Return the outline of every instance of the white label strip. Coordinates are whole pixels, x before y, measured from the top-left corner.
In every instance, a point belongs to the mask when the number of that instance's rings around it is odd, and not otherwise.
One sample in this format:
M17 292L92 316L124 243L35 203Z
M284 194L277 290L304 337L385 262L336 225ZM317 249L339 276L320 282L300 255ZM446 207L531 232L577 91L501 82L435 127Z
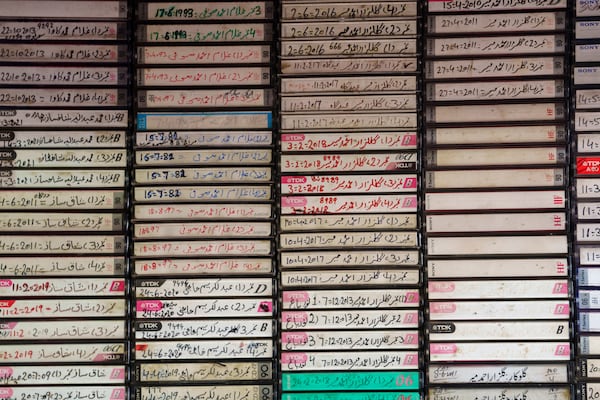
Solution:
M238 132L226 131L222 132L184 131L169 131L147 132L136 132L135 143L136 146L146 148L179 147L193 148L198 147L244 147L267 146L272 145L273 141L272 133L268 131L262 132L258 131L244 132Z
M399 331L382 331L320 331L306 332L298 331L281 333L282 350L286 351L311 350L345 350L390 349L412 349L418 347L419 339L419 334L417 330Z
M586 198L600 198L600 179L588 178L576 178L576 194L579 199Z
M2 235L0 238L0 253L13 255L30 254L50 254L55 255L78 254L122 254L125 250L125 238L120 235L59 235L45 236L23 235Z
M474 192L426 193L425 198L425 207L427 211L467 210L479 210L524 209L565 209L566 195L564 191L556 190L554 191L527 191L525 196L523 191Z
M160 298L175 297L179 298L192 297L247 297L266 296L272 294L273 290L273 283L271 278L246 278L242 279L236 278L220 279L222 278L188 279L183 278L175 279L139 279L135 281L135 294L137 299L146 298Z
M339 58L319 59L281 60L281 73L285 75L290 74L308 74L312 75L329 74L335 74L336 76L341 74L364 73L416 73L418 64L417 58Z
M75 321L38 321L32 322L28 321L4 322L0 325L0 338L7 341L14 340L79 340L90 339L100 340L119 339L124 340L126 336L124 320L79 320Z
M403 95L399 94L393 95L368 95L364 94L359 96L318 96L308 98L304 96L300 97L281 97L281 112L323 112L346 111L374 111L387 110L410 111L416 110L416 95L412 94Z
M598 55L600 52L600 43L591 43L587 44L575 45L575 62L595 62L600 61L600 56Z
M432 321L465 320L503 320L552 319L569 319L570 307L568 300L557 300L555 301L479 301L473 302L469 301L447 302L429 302L429 309L430 315Z
M214 186L162 186L147 188L136 187L134 190L134 197L137 202L161 202L200 201L212 201L229 200L238 201L242 200L255 201L268 201L271 197L271 186L252 186L236 185L231 187L225 186L218 187Z
M230 223L224 222L220 223L202 222L195 223L193 222L183 223L135 223L133 227L134 234L134 238L146 239L151 238L165 239L168 238L197 238L212 237L216 236L221 237L264 237L271 235L271 223L267 222L248 222L244 223L240 222Z
M269 69L264 67L235 67L219 68L204 67L200 68L145 68L139 69L137 73L139 86L163 86L167 87L182 86L221 86L258 85L269 85L270 75ZM195 126L190 129L199 129Z
M243 381L248 380L271 379L273 374L271 362L216 362L172 363L146 363L148 362L137 363L135 372L137 381L142 382L178 382L229 381Z
M471 166L494 165L519 165L542 164L560 164L565 163L566 157L566 149L547 147L530 147L528 148L501 148L479 149L443 149L431 150L426 153L426 161L430 166L441 167Z
M271 105L272 99L271 92L267 89L243 89L234 88L230 89L196 90L138 90L138 106L141 108L176 108L180 109L193 108L231 108L254 107L262 107Z
M595 242L600 240L600 224L594 223L576 223L576 240L579 242Z
M600 219L600 203L591 203L577 202L577 220L591 220Z
M93 377L95 384L106 384L125 383L125 366L81 365L51 365L45 366L41 365L31 366L11 366L0 366L0 382L4 385L43 385L66 384L70 385L83 384L89 384L90 377Z
M272 121L272 116L270 112L240 112L217 112L195 113L191 112L171 113L138 113L137 118L137 128L140 130L150 130L161 129L176 130L197 129L199 125L206 129L232 129L236 128L249 129L267 129L271 127Z
M82 167L108 167L113 168L126 166L126 150L115 149L113 150L64 150L60 149L52 150L36 150L18 149L10 152L8 161L12 167L19 168L26 168L71 167L75 168ZM5 155L5 152L0 151L0 156Z
M210 256L219 255L269 255L271 252L271 244L270 240L208 240L203 241L199 240L197 241L161 241L135 242L133 248L134 255L140 257L152 257L191 256L206 255Z
M494 388L430 388L428 392L430 400L442 400L450 398L457 400L475 399L480 397L487 398L501 398L501 396L514 399L523 398L530 400L571 400L571 392L569 387L541 387L513 388L509 386L504 387Z
M450 60L435 60L425 64L425 74L428 79L474 78L515 77L551 75L559 75L564 73L564 60L560 57L527 57L525 58L478 59Z
M530 298L568 298L569 292L569 282L565 279L558 280L524 280L514 281L510 280L470 281L429 281L428 288L429 299L435 300L444 299L516 299L521 298L525 299Z
M156 24L150 25L138 25L138 40L147 42L158 43L211 43L234 42L245 42L268 41L271 39L270 25L257 23L253 24L246 24L241 23L232 25L222 24L196 24L160 25Z
M338 196L285 196L281 198L281 214L319 214L356 213L375 213L398 212L416 212L417 206L417 202L416 195L365 195L347 196L342 195Z
M301 287L320 288L328 286L359 286L364 287L382 285L395 285L404 284L417 285L420 280L419 271L416 269L388 269L379 268L375 269L351 270L329 270L309 271L294 271L286 270L281 272L281 285L288 288Z
M127 2L123 1L79 1L75 2L69 1L53 1L52 3L42 0L8 0L3 2L3 14L7 16L27 18L33 17L50 18L63 18L67 16L70 18L87 19L112 18L125 18L127 15ZM90 10L94 10L93 14L90 14Z
M460 365L430 364L428 367L430 384L475 383L503 384L524 383L567 383L569 378L568 368L567 363L555 364L528 364L520 363L516 364L486 365L487 364L470 365Z
M0 39L5 40L35 41L58 40L83 40L87 41L104 40L116 40L125 38L126 27L125 23L111 22L96 22L86 21L85 23L56 21L45 21L44 23L32 22L10 21L12 22L0 22Z
M364 40L358 39L353 41L323 40L316 40L294 41L288 40L282 42L281 58L295 58L327 56L341 56L345 57L352 56L404 56L409 55L413 56L417 54L417 39L374 39Z
M343 368L344 371L369 370L375 370L414 369L418 369L418 353L414 351L370 351L366 352L331 352L327 353L323 352L281 352L281 369L284 371L308 371L313 370L326 371L339 370Z
M461 56L459 57L485 55L524 54L559 53L565 51L565 39L564 35L524 35L520 36L502 36L467 38L442 38L428 39L427 54L430 56L438 56L442 57L451 56Z
M166 274L171 275L191 275L196 276L200 274L217 274L221 276L225 275L246 274L266 274L271 272L273 268L271 259L261 258L241 258L227 259L203 258L201 259L160 259L138 260L134 261L135 274L139 276L158 276Z
M140 387L136 388L136 398L145 399L168 398L174 400L184 400L190 398L198 399L203 398L221 399L229 397L237 399L260 400L273 397L273 387L265 385L231 385L213 386L186 386L184 391L180 386L162 386Z
M431 12L456 12L460 11L464 12L483 11L520 10L526 9L547 10L566 8L567 5L565 0L527 0L523 1L515 0L509 0L505 1L501 4L491 3L476 3L466 0L451 0L449 1L438 2L432 1L428 2L428 10Z
M506 278L515 277L540 277L567 276L569 271L569 266L567 258L546 258L542 259L538 258L532 259L483 259L435 260L428 260L427 267L429 278L474 278L479 277L484 278L491 277Z
M225 359L230 358L271 358L273 355L273 343L272 339L263 340L257 339L252 340L248 339L242 340L218 340L196 341L156 341L146 342L136 341L135 348L135 356L136 360L159 360L163 359L170 360L211 359L221 358Z
M0 302L0 316L4 318L53 318L74 317L79 318L108 317L125 317L125 299L56 299L34 300L20 300L2 299Z
M594 39L600 37L600 21L596 20L590 20L592 21L585 20L580 21L575 21L575 35L577 39Z
M135 306L136 318L172 318L176 316L183 318L192 318L231 317L271 317L273 309L272 299L268 298L262 299L197 299L191 300L185 299L171 300L167 299L143 300L137 300Z
M248 319L244 320L237 319L233 320L221 319L216 320L186 321L175 321L168 320L138 321L135 324L135 339L147 340L182 339L215 338L219 339L232 338L249 338L264 337L268 338L272 336L273 321L269 320Z
M67 191L61 190L14 190L0 192L0 210L4 211L24 209L22 210L29 210L33 208L37 210L63 209L66 210L86 210L93 209L97 211L102 210L122 209L125 206L123 190L71 190Z
M281 176L281 194L337 193L359 193L414 192L417 188L417 174L398 174L382 175L373 174L369 175L328 175L290 176Z
M247 44L243 45L217 46L187 46L184 48L177 46L138 46L137 51L138 59L140 64L171 64L175 63L184 65L189 64L201 65L204 64L237 64L246 63L250 64L265 63L269 62L270 56L270 47L266 45L258 45Z
M6 85L18 84L19 85L58 85L62 86L81 85L95 86L104 85L125 85L127 82L127 72L125 68L111 67L92 67L88 66L84 67L62 66L58 67L40 66L21 66L17 67L11 66L2 66L0 69L0 82Z
M0 280L0 296L7 297L34 297L38 296L49 297L69 297L82 295L100 297L108 296L112 297L125 295L125 282L123 279L103 278L4 278Z
M415 132L380 132L374 133L364 132L350 133L292 133L282 134L280 147L283 152L295 152L318 151L323 152L353 150L365 151L376 150L405 149L416 149L417 141Z
M0 345L0 351L2 351L4 361L17 364L37 362L41 363L84 362L102 363L119 361L123 362L126 352L124 343L85 343L53 344L45 343L43 344L32 344Z
M292 329L308 330L313 329L390 329L415 328L419 325L419 313L415 310L365 310L355 311L349 310L347 311L283 311L281 315L282 330Z
M551 143L565 140L566 134L563 126L497 126L475 127L431 128L427 129L427 139L429 143L441 145L479 144L496 143L502 144L547 142Z
M326 267L370 266L374 267L379 266L417 265L419 261L419 253L416 251L398 251L384 250L376 251L364 250L362 251L322 251L300 252L283 252L281 256L281 267L285 268L322 267Z
M574 122L575 126L574 127L576 131L586 132L593 131L600 129L600 112L575 112Z
M429 237L427 243L428 243L429 255L433 255L496 254L566 254L568 251L567 236L563 235L555 236L497 236L475 237Z
M0 171L0 187L5 188L42 188L44 187L53 189L58 188L90 188L94 187L103 188L123 188L125 185L125 172L123 169L119 170L95 170L59 169L57 170L51 169L45 170L5 170L5 177Z
M415 92L417 89L416 77L412 76L375 76L367 78L363 77L307 78L281 78L281 90L283 95L302 93L312 93L316 94L335 93L358 93L381 92Z
M600 286L600 269L592 268L578 268L577 272L578 282L579 286Z
M600 89L590 89L588 90L576 90L576 108L579 109L596 108L600 107ZM580 143L580 137L583 135L578 135L578 143ZM594 136L592 135L585 135L588 136Z
M253 164L269 164L272 160L272 151L268 149L238 150L214 150L148 150L144 151L138 150L135 154L136 164L141 165L164 165L169 166L175 164L191 164L195 165L204 164L212 165L219 164L240 164L244 165Z
M285 154L281 156L280 164L282 173L289 172L316 172L327 171L340 172L363 171L388 171L403 170L407 169L411 170L416 168L417 153L413 152L399 152L395 153L369 153L325 155L295 155Z
M136 168L134 181L138 184L165 184L208 183L263 183L271 180L272 169L269 167L261 168L243 167L202 168L164 168L146 169Z
M487 170L462 170L440 171L431 171L426 173L426 187L430 189L459 188L491 188L514 187L551 186L562 186L564 183L564 171L561 169L555 169L548 168L544 169L509 169Z
M478 122L497 122L520 121L552 121L564 118L564 109L562 104L546 103L541 103L537 104L502 104L480 105L442 106L438 106L432 107L427 110L427 121L434 123L455 123Z
M74 275L83 276L89 276L93 275L100 276L125 275L125 260L121 257L82 257L78 256L62 257L7 257L3 256L0 260L0 273L5 276L34 276L38 277L47 276L70 276Z
M158 205L134 205L134 218L137 220L151 220L155 221L168 220L210 219L212 220L247 219L270 219L272 216L272 208L270 204L246 204L238 203L236 204L180 204Z
M56 400L66 400L75 396L79 398L98 398L114 400L125 400L127 391L125 384L120 386L54 386L46 388L43 395L51 397ZM6 400L15 400L25 398L34 398L40 395L39 388L35 387L6 387L2 389L3 395ZM95 378L93 383L96 383Z
M125 143L126 131L104 131L100 130L74 131L22 131L8 131L0 132L0 147L13 148L77 148L81 147L90 148L125 148ZM34 150L39 154L40 150Z
M587 66L583 67L574 67L574 81L575 85L594 85L600 83L600 79L599 75L600 71L600 67L592 66Z
M580 331L585 332L591 332L595 333L600 332L600 313L596 312L579 312L579 327Z
M586 378L597 378L600 372L600 366L597 359L587 358L589 359L580 359L581 370L581 374ZM593 394L597 389L592 392Z
M92 213L46 213L41 214L39 213L0 213L0 231L7 232L21 232L34 231L38 232L51 231L80 231L84 232L105 231L121 231L123 228L122 214Z
M119 127L123 128L127 126L127 110L50 110L38 109L34 110L16 109L11 110L4 110L0 115L0 126L7 128L16 127L32 127L36 128L41 127L73 127L77 128L88 127L107 127L105 128Z
M303 130L312 131L347 129L368 130L372 131L382 129L415 129L417 125L417 118L416 113L396 113L376 114L356 113L350 114L346 113L336 114L289 114L281 116L282 123L281 128L285 131Z
M120 62L127 62L128 58L128 53L125 46L113 45L102 45L60 44L10 44L0 44L0 55L5 62L29 63L35 62L42 63L59 63L63 64L87 62L93 63L112 64ZM77 70L83 70L79 66Z
M378 247L393 248L418 247L418 237L416 232L391 231L379 232L358 232L313 233L304 232L296 234L292 233L280 234L280 247L283 249L309 249L314 248L318 249L327 248L367 248Z
M321 2L317 5L308 3L288 4L282 4L282 20L317 20L342 19L346 20L351 19L383 19L403 17L416 17L417 13L417 5L413 2L405 2L386 1L382 2L361 2L357 4L341 4L337 3Z
M430 215L426 216L426 225L428 233L465 232L490 232L497 231L501 232L512 231L564 231L566 226L566 217L565 213L495 213L491 214L461 214L439 215Z
M29 89L25 92L21 89L0 88L0 106L19 107L41 106L48 107L104 107L125 106L127 103L127 92L116 89L103 89L99 88L93 89Z
M416 20L405 19L392 22L386 21L378 21L374 22L366 21L322 22L305 22L295 23L287 22L282 24L281 29L281 39L302 39L323 38L346 39L352 39L372 37L398 37L413 36L417 34L417 27Z
M146 20L173 20L196 21L208 20L210 21L222 19L231 20L240 20L263 19L271 17L272 3L265 1L257 1L249 2L244 1L231 4L218 4L206 2L174 3L152 3L140 4L140 9L141 19Z
M539 99L559 97L564 94L564 85L562 81L554 80L534 81L505 81L483 82L472 83L468 82L460 83L436 83L432 84L427 87L427 96L429 101L456 101L479 100L529 99Z
M541 31L562 30L565 26L565 12L532 12L530 13L509 13L449 15L434 15L429 17L428 32L439 34L470 33L478 32L495 34L499 32L512 32L523 31L528 32Z
M595 266L600 263L600 248L596 247L591 247L579 246L579 261L580 265L585 266Z
M533 321L505 322L479 322L443 322L431 323L429 326L429 340L433 342L437 341L474 340L480 340L483 338L490 341L496 340L500 341L523 340L569 340L569 324L565 321L560 322L548 321L541 322Z
M414 289L391 289L384 292L377 290L335 290L289 291L284 291L282 295L283 299L282 304L283 309L290 310L323 309L340 308L361 308L370 309L404 307L416 307L419 302L419 292Z
M579 17L596 16L600 16L600 2L597 0L577 0L575 5L576 11L576 16Z
M365 215L328 215L312 216L308 215L304 216L280 216L280 228L282 232L291 231L314 231L312 230L325 231L351 229L417 229L417 221L416 214L412 215L386 214L367 214Z
M592 355L594 356L600 353L600 336L584 336L579 338L579 346L581 355Z

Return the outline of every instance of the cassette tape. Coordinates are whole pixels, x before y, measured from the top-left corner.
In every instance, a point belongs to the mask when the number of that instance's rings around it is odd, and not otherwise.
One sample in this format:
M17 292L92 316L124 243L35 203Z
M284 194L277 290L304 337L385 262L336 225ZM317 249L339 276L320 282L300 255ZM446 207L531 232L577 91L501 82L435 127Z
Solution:
M280 280L282 287L293 288L298 287L317 288L321 288L329 286L358 286L363 287L385 285L418 285L420 281L420 274L418 269L390 269L379 268L375 269L351 270L342 270L296 271L282 271Z
M380 290L318 290L296 291L284 291L282 295L282 308L286 310L299 310L343 308L371 309L386 308L409 307L417 307L419 303L419 292L414 289L390 289L383 292Z
M576 111L574 118L574 130L581 132L586 132L595 131L600 129L600 112L590 112Z
M348 3L344 4L324 2L319 2L319 4L310 4L310 2L297 4L292 3L282 4L282 21L310 20L331 20L342 19L346 20L357 19L384 19L406 17L417 17L417 5L409 2L385 1L383 2L361 2L356 4Z
M581 357L578 361L578 371L581 376L585 378L598 378L600 374L599 364L597 359L588 358L586 359L581 359Z
M427 211L484 210L534 209L564 209L566 202L566 192L559 190L545 190L541 191L506 191L484 192L447 192L425 193L425 207ZM526 192L526 196L522 195Z
M0 345L0 350L2 353L2 362L15 364L30 363L59 363L92 362L100 364L104 363L125 362L126 348L124 343L101 343L83 343L51 344L47 343L41 344L36 344Z
M103 89L99 88L91 89L29 89L25 92L21 89L2 88L0 91L0 105L10 107L106 107L127 106L127 93L125 90L113 89Z
M513 301L479 301L475 302L467 301L443 302L434 301L429 303L429 308L430 320L434 321L463 320L519 320L536 319L540 320L553 319L569 319L570 307L568 300L562 300L535 300Z
M191 257L201 255L206 256L247 255L254 255L263 256L270 255L272 250L272 245L270 240L190 240L186 241L159 241L135 242L133 246L133 254L138 257L158 257L189 256ZM0 252L4 250L0 244L0 246Z
M440 400L450 398L458 400L472 400L480 397L497 398L503 396L507 398L526 398L530 400L544 400L548 399L559 400L567 400L571 399L571 391L568 386L552 387L514 388L507 385L502 387L486 388L430 388L428 391L429 399L434 400Z
M587 134L577 134L577 153L593 153L597 152L600 148L600 134L591 133Z
M183 48L175 46L137 46L137 55L139 64L153 65L154 64L179 64L183 65L190 64L200 65L205 64L260 64L269 62L271 54L269 45L261 45L245 44L243 45L213 46L187 46Z
M558 168L529 168L525 169L504 169L482 170L460 170L430 171L425 173L425 185L427 189L476 188L498 188L525 187L529 188L534 186L545 187L559 187L565 185L565 170Z
M600 89L590 89L588 90L576 90L575 93L576 103L575 107L578 109L599 108L600 106ZM581 136L587 136L595 138L594 133L589 135L578 135L578 144Z
M294 252L286 251L281 254L281 268L330 267L344 267L369 265L371 267L383 266L418 265L419 261L419 252L412 250L382 250L374 251L370 250L354 251L342 251Z
M237 362L220 361L216 362L171 363L137 363L135 367L136 382L187 383L213 381L235 381L258 380L270 380L273 376L273 367L271 362Z
M600 204L596 202L577 202L577 218L579 221L584 220L591 220L600 219Z
M418 238L416 232L391 231L384 232L354 232L312 233L305 232L299 233L288 233L280 234L280 245L281 249L296 249L357 248L371 248L375 247L396 248L414 248L418 247Z
M273 94L271 90L267 89L246 88L244 89L233 88L229 89L187 90L142 90L138 91L137 103L140 108L154 109L163 108L176 108L180 109L195 108L229 108L262 107L271 106L273 102Z
M578 250L579 262L580 266L596 266L600 261L600 248L596 247L583 246L579 246Z
M525 143L552 143L565 141L566 137L566 132L564 126L544 125L532 126L497 126L471 127L429 128L425 131L428 144L433 145L460 145L483 144L502 144Z
M578 327L580 332L593 333L600 332L600 313L594 312L579 312L579 322ZM588 296L580 299L580 303L589 300ZM581 308L588 308L588 306L585 306ZM581 293L584 295L587 293ZM594 299L597 300L597 298Z
M287 58L324 57L338 56L342 57L355 56L413 56L417 54L417 40L416 39L359 39L350 41L326 40L286 40L282 41L281 58L283 59ZM283 23L283 27L285 28L287 24Z
M189 398L213 398L217 399L226 397L239 398L250 400L258 400L272 398L274 395L272 386L268 385L215 385L213 386L186 386L184 391L181 386L160 386L140 387L136 388L136 398L145 399L169 398L175 400L181 400Z
M600 67L594 66L584 66L580 67L576 66L574 68L574 85L595 85L600 84L600 78L597 76L600 72Z
M139 279L135 280L135 292L136 298L166 298L173 297L177 298L192 297L198 298L211 297L258 297L271 295L273 291L273 282L271 278L229 278L225 279L219 278L192 279L180 278L173 278L171 279Z
M588 178L575 178L576 194L579 199L593 199L600 198L600 179Z
M600 37L600 21L594 20L582 20L574 22L575 28L575 35L576 39L594 39Z
M438 15L429 16L428 21L428 33L437 34L486 33L496 34L500 32L517 32L521 31L525 32L565 30L565 12L531 12L529 13L510 13L476 14Z
M30 170L6 169L0 172L0 187L5 188L48 188L52 189L57 188L88 188L92 187L105 188L123 188L125 184L125 171L122 169L104 169L100 170L86 169L34 169Z
M600 395L600 385L597 383L587 383L583 384L579 384L578 387L578 393L581 395L582 399L589 400L593 399L598 396Z
M600 2L597 0L577 0L575 6L575 13L577 17L600 16Z
M378 213L417 212L417 202L416 195L407 194L409 195L338 195L330 196L326 195L318 196L281 196L281 213L285 215L304 214L331 214L348 213L352 214L373 213Z
M600 56L598 56L598 52L600 49L600 43L589 43L585 44L575 45L575 61L579 63L580 62L596 62L600 61Z
M413 57L399 58L390 57L380 58L339 58L318 58L291 60L281 60L281 73L284 75L296 74L301 75L326 75L333 74L337 76L341 75L363 73L363 74L372 73L382 74L399 73L416 73L418 64L417 59ZM0 46L0 56L2 53Z
M126 39L126 26L125 22L98 22L86 21L85 23L56 21L44 21L43 23L22 21L0 22L0 40L36 41L59 40L112 41Z
M349 310L345 311L282 311L281 322L283 330L336 329L404 329L417 328L419 325L419 312L415 310Z
M35 128L44 127L73 127L80 128L84 127L97 128L123 128L127 126L127 110L55 110L41 109L37 110L13 109L7 109L0 112L0 127L7 128L22 127L26 128L31 127Z
M107 45L98 44L86 44L85 46L80 44L48 44L44 43L20 44L4 43L0 45L0 55L4 62L21 63L51 63L72 64L86 62L86 63L107 64L126 63L129 59L126 45L106 44Z
M272 167L250 167L240 166L238 167L223 167L215 168L209 167L195 168L191 167L187 168L144 168L136 168L134 178L137 184L163 184L176 183L180 184L207 183L259 183L271 181Z
M383 351L343 352L281 352L281 367L282 371L321 371L343 370L347 371L366 370L375 370L380 371L401 369L405 370L418 369L418 352L406 350L404 351L396 351L389 350Z
M0 382L4 385L54 385L67 384L71 385L84 384L89 384L91 379L97 384L121 384L125 383L126 366L94 365L52 365L20 366L12 365L10 366L0 366Z
M464 101L524 99L542 99L560 97L564 95L564 82L559 80L548 80L524 81L521 80L517 81L498 81L486 82L436 83L432 83L426 86L428 101Z
M136 341L135 348L135 360L162 360L219 359L258 358L271 358L273 355L273 338L267 339L219 340L185 341L152 341L148 342Z
M4 85L42 85L67 87L74 85L99 86L105 86L126 85L128 81L128 76L126 68L114 67L105 67L87 66L83 67L71 66L62 66L58 67L46 66L0 66L0 79Z
M560 322L554 321L547 321L487 322L477 321L479 322L443 322L429 323L428 329L430 342L443 341L477 341L483 339L493 341L532 340L569 341L569 324L565 321Z
M209 2L200 2L190 3L186 2L174 3L150 3L140 4L138 8L140 19L156 21L169 20L198 21L207 20L211 21L221 19L228 20L242 20L263 19L272 18L273 6L272 2L266 1L254 1L252 2L240 1L224 5L216 4Z
M68 318L121 317L125 317L125 299L44 299L40 300L30 299L4 299L0 300L0 317L5 318L16 318L20 319L39 318Z
M273 144L273 136L271 132L267 131L254 131L242 132L228 131L218 132L186 131L160 131L156 132L136 132L135 143L137 147L147 148L182 147L188 148L203 147L256 147L261 146L268 147Z
M368 78L359 76L337 77L333 79L316 77L312 78L302 78L290 77L281 79L281 92L286 95L291 94L310 93L322 95L327 93L369 93L373 92L382 93L388 92L407 93L414 93L417 89L416 76L395 76L373 76Z
M271 25L260 23L238 23L234 24L156 24L138 25L137 35L139 42L162 43L196 43L261 42L270 41L272 38Z
M569 382L569 372L567 363L538 363L534 364L521 363L517 364L488 365L488 364L467 365L429 364L428 369L429 384L458 384L465 383L472 384L476 383L497 384L532 383L565 383Z
M127 388L123 385L119 386L54 386L49 388L45 388L42 394L39 387L3 387L1 390L4 398L8 400L15 400L25 398L39 398L43 396L48 396L58 400L67 400L73 398L100 398L114 400L122 400L126 399Z
M448 342L430 343L429 348L430 359L432 362L451 361L531 361L568 361L570 358L570 344L567 340L563 342L512 342L490 343Z
M144 239L188 238L219 237L263 237L271 235L271 222L218 222L214 223L208 222L190 222L188 223L182 222L180 223L138 223L134 224L133 229L135 238Z
M541 103L533 104L529 103L527 104L502 104L480 105L440 106L427 107L426 113L427 123L458 123L481 122L538 121L554 121L563 119L565 116L565 110L562 103ZM592 120L592 116L589 114L578 116L586 120Z
M143 86L165 87L196 86L216 86L220 87L227 86L251 86L266 85L270 83L270 71L268 67L228 67L227 69L210 67L194 68L142 68L137 70L138 85ZM191 126L177 127L176 129L197 129L199 125ZM265 126L248 126L242 125L238 128L265 128ZM173 127L167 126L165 127L157 127L152 129L174 129ZM232 128L225 126L224 127L215 129Z
M533 255L568 254L568 243L566 235L557 235L555 236L505 236L461 237L430 237L426 240L429 251L429 255L435 256L440 255L476 255L529 254Z
M59 235L45 236L23 235L0 235L0 253L8 255L41 254L63 255L72 254L96 254L100 255L105 254L123 254L125 250L125 238L121 235Z
M425 64L424 68L425 78L430 79L483 78L536 77L558 75L563 75L565 68L563 57L526 57L524 58L509 58L442 60L434 60Z
M306 39L321 38L344 39L353 39L375 37L413 37L417 35L417 25L416 20L406 19L402 19L393 22L387 21L354 21L352 20L340 22L297 22L299 23L287 22L283 23L281 27L281 36L285 44L285 39Z
M386 129L390 130L397 129L404 129L409 130L417 128L417 117L416 113L407 112L403 113L386 113L382 114L362 113L357 113L305 114L283 114L281 117L281 127L282 131L287 132L298 130L307 131L320 131L343 130L348 129L373 131L374 130Z
M97 210L106 210L123 209L125 205L125 195L124 190L57 190L22 190L0 191L0 210L4 211L23 210L30 210L33 208L37 210L87 210L92 209Z
M102 297L125 296L125 283L124 279L107 278L81 278L22 278L0 279L0 296L7 297L56 297L89 296Z
M452 299L493 299L564 298L568 298L569 294L569 281L566 279L543 279L541 280L494 280L484 281L480 280L466 281L461 280L451 281L429 281L428 286L429 300Z
M74 19L76 18L85 20L90 19L123 19L127 17L127 1L120 1L86 0L75 3L63 0L55 1L51 4L43 0L9 0L2 3L3 7L4 15L13 17L30 18L40 17L43 18L63 18L67 16ZM94 10L93 14L89 14L92 9Z
M126 150L122 149L112 149L108 150L92 149L85 150L73 149L50 149L40 150L18 149L16 150L6 150L0 151L0 162L6 166L17 168L76 168L86 167L111 168L120 167L124 168L126 165Z
M92 257L71 256L67 257L0 257L0 272L4 277L17 276L71 276L75 275L82 276L111 276L116 275L121 276L125 274L125 261L123 257L118 257L96 256Z
M416 95L412 94L402 95L403 94L388 95L384 94L376 95L369 95L365 94L360 96L353 95L349 96L341 96L297 97L282 97L280 103L282 112L321 112L344 111L412 111L416 110Z
M136 318L187 318L236 317L272 317L273 307L271 298L262 298L256 299L252 299L194 299L196 300L184 299L173 300L167 299L143 300L137 300L135 305L136 311Z
M310 215L288 216L279 216L280 228L282 232L295 231L329 231L333 230L368 229L407 229L405 230L417 229L417 218L416 214L366 214L364 215L330 215L314 216Z
M197 129L198 125L206 129L270 129L272 126L272 113L267 111L240 111L236 112L212 112L196 113L192 112L172 113L137 113L137 128L142 131L159 129L180 130Z
M210 165L219 164L239 164L244 165L269 164L272 160L272 153L271 149L231 150L226 149L220 150L211 150L137 150L135 154L136 165L154 165L193 164L191 165L206 164Z
M512 148L466 149L442 149L430 150L426 152L425 156L427 165L432 168L449 167L494 166L541 165L557 165L564 164L566 159L566 149L553 147L529 147L519 148L512 147Z
M524 277L564 277L568 276L570 268L567 258L536 258L532 259L527 258L495 259L469 259L447 260L428 260L427 265L428 276L430 279L445 278L501 278Z
M69 148L125 148L125 144L126 131L105 131L101 130L71 131L66 131L54 130L52 131L6 131L0 132L0 147L11 148L60 148L64 149ZM41 151L37 150L38 154Z
M189 339L197 339L210 338L217 339L240 338L271 338L273 330L273 321L269 320L251 319L242 319L230 320L219 319L215 320L188 321L182 320L135 321L135 338L141 340Z
M419 371L391 371L361 372L345 371L343 372L329 372L315 373L299 372L290 373L283 372L281 380L283 391L302 391L302 392L323 390L327 391L338 390L418 390L421 384Z
M281 398L283 400L370 400L374 398L381 400L394 400L398 399L413 400L419 400L420 398L419 394L415 392L408 392L404 391L400 392L396 391L390 392L377 392L373 391L367 392L349 392L337 391L335 392L320 392L298 393L282 393Z
M416 132L356 132L338 133L332 132L330 133L289 133L281 135L280 147L282 152L301 152L318 151L323 152L346 151L399 150L416 149L417 145Z
M578 267L577 272L577 282L579 286L600 286L600 270L593 268Z
M46 342L56 340L106 340L119 339L124 340L126 337L125 324L125 320L89 320L60 321L18 321L14 322L5 320L0 323L0 337L4 341L16 341L33 340Z
M596 242L600 240L600 225L596 223L586 223L578 222L575 227L575 236L577 241L581 243L592 242Z
M272 186L257 186L243 185L227 186L166 186L138 187L134 188L134 198L136 202L143 203L151 202L156 203L167 203L191 201L200 202L204 201L208 202L223 201L261 201L265 202L271 199Z
M600 354L600 336L579 336L579 355L590 355L595 356Z
M600 291L596 290L583 290L579 289L577 294L577 298L580 309L600 309Z
M540 54L564 53L565 49L565 35L532 35L502 36L458 38L435 38L427 40L427 56L434 57L458 57L487 55L522 54L529 54L533 55Z
M221 276L225 274L227 275L248 274L270 274L273 270L272 260L268 258L204 258L200 259L161 259L139 260L134 260L134 273L138 276L179 275L217 274Z
M567 5L565 0L524 0L526 1L511 0L505 1L500 4L492 3L476 3L466 0L453 0L441 3L433 2L427 5L429 12L466 12L489 11L503 11L524 10L533 9L537 11L542 10L565 9Z
M5 232L26 232L30 231L41 232L48 231L52 232L69 231L91 232L108 231L121 231L123 228L122 214L113 213L42 213L9 212L0 214L0 231Z
M282 351L320 350L326 350L330 351L341 350L406 349L414 349L418 347L419 343L419 335L417 330L409 330L407 331L374 331L370 332L360 331L327 331L305 332L297 331L281 333Z
M563 212L556 212L552 213L502 213L480 214L458 214L430 215L426 216L427 233L474 232L491 232L530 231L534 232L539 231L565 231L566 225L566 214Z
M180 204L158 205L134 205L134 217L137 221L144 220L160 221L165 220L189 220L193 219L224 220L268 219L272 219L272 208L270 204L244 204L239 203L235 204Z

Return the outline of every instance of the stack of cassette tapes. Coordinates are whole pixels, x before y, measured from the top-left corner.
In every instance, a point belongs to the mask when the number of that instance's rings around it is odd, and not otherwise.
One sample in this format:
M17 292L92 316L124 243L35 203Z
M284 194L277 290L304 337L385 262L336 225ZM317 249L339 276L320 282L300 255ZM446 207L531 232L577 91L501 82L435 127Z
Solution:
M592 0L579 0L575 2L574 41L572 52L574 59L573 69L572 122L573 139L571 140L574 157L574 208L573 212L576 217L574 258L576 262L577 272L575 277L577 286L577 314L576 312L578 350L577 377L581 384L578 388L581 399L594 399L600 396L600 337L600 266L600 126L600 2Z
M315 1L282 1L280 54L281 62L280 218L281 350L282 398L286 400L313 400L420 399L419 348L420 265L417 208L418 175L417 144L417 3L413 1L358 2Z
M565 1L558 0L482 2L454 0L428 3L425 72L425 96L426 142L424 147L425 169L425 226L427 241L427 297L428 393L431 400L454 399L571 399L569 364L571 356L570 333L570 302L565 200L568 175L566 171L565 62Z
M125 188L127 109L127 5L120 1L39 1L3 1L0 23L0 201L0 392L5 399L125 399L127 353L124 213L126 202Z
M274 309L272 172L273 144L271 104L272 100L270 61L271 51L272 2L268 1L240 1L236 2L139 2L137 12L137 126L134 145L133 264L135 300L135 390L137 399L236 399L259 400L273 398Z

